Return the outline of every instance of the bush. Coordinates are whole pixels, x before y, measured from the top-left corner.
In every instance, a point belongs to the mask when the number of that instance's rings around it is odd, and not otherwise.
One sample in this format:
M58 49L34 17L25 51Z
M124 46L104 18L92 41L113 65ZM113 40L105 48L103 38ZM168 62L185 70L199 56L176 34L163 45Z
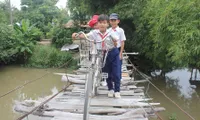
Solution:
M15 46L16 42L12 37L13 36L13 32L11 28L8 28L10 27L4 24L0 24L0 52L1 50L0 55L0 64L8 64L10 62L15 60L16 59L16 55L18 51L17 50L14 46Z
M71 36L73 32L77 32L77 28L66 28L62 27L60 28L56 28L53 35L54 36L52 40L52 43L58 48L59 48L66 44L71 44L72 42Z
M14 29L13 30L11 25L9 28L9 26L4 24L0 24L0 52L1 50L0 57L0 63L3 64L8 64L12 62L17 62L24 63L31 55L35 44L37 39L40 39L41 34L42 34L40 30L32 25L31 27L29 20L22 20L21 25L17 25L17 24L14 25Z
M45 37L46 39L50 39L53 38L53 33L55 29L55 26L54 26L50 23L47 24L49 25L44 27L45 31Z
M71 60L72 58L72 54L71 54L68 52L62 52L59 50L51 46L49 46L37 45L34 50L34 53L33 54L28 61L28 62L27 66L32 67L42 68L53 67L59 67L63 65L70 60L72 61L70 61L67 65L74 66L76 65L76 61L75 60Z
M33 27L30 31L31 37L30 35L31 39L38 41L40 41L43 35L43 34L40 30L39 28Z
M43 34L37 27L35 27L36 24L31 25L29 20L24 19L22 20L20 25L15 24L14 27L15 30L17 34L22 34L26 40L27 39L29 41L39 41L41 37Z
M30 25L30 21L28 20L22 20L21 25L19 25L15 24L14 27L14 38L16 41L16 45L14 46L17 50L18 51L19 61L22 61L23 63L27 61L27 60L31 55L33 51L34 45L36 44L36 40L40 40L40 35L41 37L42 33L39 29L34 26L36 25Z

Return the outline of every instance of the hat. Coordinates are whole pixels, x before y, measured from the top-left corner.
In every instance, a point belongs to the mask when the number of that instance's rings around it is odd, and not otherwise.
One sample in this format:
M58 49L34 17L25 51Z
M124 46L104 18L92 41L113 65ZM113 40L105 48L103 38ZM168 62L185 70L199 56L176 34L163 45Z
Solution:
M100 16L96 15L93 15L92 19L88 22L90 23L88 23L91 28L93 28L96 23L98 22L98 17Z
M112 13L111 15L110 13L109 19L119 19L119 18L118 14L114 13Z

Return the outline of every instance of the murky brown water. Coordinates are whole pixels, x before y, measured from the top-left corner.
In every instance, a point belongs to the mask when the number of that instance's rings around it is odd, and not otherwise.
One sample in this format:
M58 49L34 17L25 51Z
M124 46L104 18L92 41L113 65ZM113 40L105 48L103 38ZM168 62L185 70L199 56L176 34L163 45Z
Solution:
M49 71L51 73L37 81L32 83L21 89L6 96L7 97L0 98L0 120L14 120L20 116L19 114L13 111L14 101L20 101L26 99L37 99L44 96L50 95L54 92L56 92L62 88L64 84L61 80L61 76L53 75L53 72L65 72L65 70L55 69L36 69L24 68L17 66L10 66L6 67L0 68L0 95L1 95L10 90L22 84L26 81L32 80L37 78L43 75ZM190 73L185 70L178 70L171 73L167 74L168 78L167 80L159 79L152 81L157 86L185 110L193 116L196 120L200 120L200 112L197 110L200 110L200 88L195 88L197 89L192 88L189 82L189 77ZM166 108L166 112L159 113L164 120L170 120L169 117L174 114L178 118L175 120L190 120L190 119L161 94L155 89L150 85L148 92L151 97L154 98L153 102L160 102L162 106ZM33 120L39 120L38 118ZM145 88L147 85L145 83Z
M190 75L190 71L189 73L186 69L184 70L176 70L172 72L167 74L167 78L166 80L160 79L153 80L153 83L160 89L175 102L193 117L194 117L195 120L200 120L200 111L199 113L200 107L200 87L190 85L189 81ZM166 108L166 111L158 114L165 120L170 120L169 117L172 116L174 116L178 119L170 119L173 120L192 120L188 117L182 112L173 104L167 99L159 92L152 86L150 85L149 91L148 92L150 95L154 100L154 102L160 102L162 106Z
M27 99L37 99L44 96L51 95L53 91L54 92L58 91L59 90L63 87L64 83L61 82L61 76L53 75L53 72L65 72L65 70L59 69L38 69L24 68L17 66L8 66L10 67L6 67L0 68L0 95L1 95L11 90L27 81L33 80L40 77L44 75L45 73L50 72L49 74L35 82L31 83L20 89L2 98L0 98L0 120L13 120L18 119L16 118L20 116L20 114L18 114L13 111L13 107L16 101Z

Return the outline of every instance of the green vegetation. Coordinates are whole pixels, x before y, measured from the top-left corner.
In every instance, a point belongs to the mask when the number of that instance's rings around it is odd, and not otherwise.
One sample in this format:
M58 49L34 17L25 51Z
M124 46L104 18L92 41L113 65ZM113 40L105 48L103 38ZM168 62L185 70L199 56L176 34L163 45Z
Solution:
M14 46L17 44L15 40L12 38L12 34L13 34L12 28L10 28L10 27L6 25L1 23L0 26L0 52L1 50L0 55L0 63L5 64L10 63L8 62L14 61L14 60L16 57L17 52L18 52Z
M39 39L40 35L42 34L39 29L33 26L35 25L30 26L29 20L22 20L21 25L19 25L15 24L14 27L6 25L1 23L0 26L1 31L0 32L0 51L1 49L0 58L0 63L3 64L8 64L12 62L18 62L22 63L26 62L33 52L34 45L36 44L36 40Z
M9 22L9 5L8 1L2 2L1 0L0 2L0 23L8 24Z
M20 15L19 18L22 19L29 19L31 24L36 24L36 28L37 26L44 34L44 38L46 34L46 33L50 31L51 28L52 27L47 24L52 23L53 23L53 20L57 18L58 18L60 10L54 5L57 3L57 0L21 0L21 4L23 5L27 5L29 7L22 6L22 10Z
M165 1L161 0L111 0L84 0L81 2L90 4L87 6L83 5L79 7L80 8L87 8L82 11L77 12L78 8L75 10L77 11L72 11L73 16L77 14L75 13L87 13L91 15L97 13L110 13L114 12L118 13L121 17L121 22L120 26L125 29L126 35L128 39L126 42L126 51L136 51L140 52L140 59L139 63L151 63L147 65L150 70L161 69L163 73L170 71L178 67L185 67L192 66L200 69L200 62L197 60L200 56L200 42L199 44L200 36L200 0L192 0L188 1L180 0L169 0ZM71 4L76 2L80 3L80 0L68 0L70 9L76 8L76 4Z
M72 59L72 54L71 54L67 52L62 52L59 50L51 46L48 46L38 45L34 48L34 52L33 54L28 61L27 66L32 67L42 68L53 67L66 67L62 65L66 64L65 63L69 62L69 66L68 67L76 66L76 61Z
M44 38L53 39L53 43L55 47L60 47L67 43L72 43L70 38L73 30L61 27L70 19L68 15L68 9L58 9L55 5L58 0L21 0L21 10L17 10L16 8L12 7L13 17L13 25L9 25L10 21L9 14L9 1L1 2L0 3L0 52L1 50L0 57L0 64L11 64L15 63L26 64L31 67L41 67L39 68L48 67L58 67L63 64L68 60L72 58L72 54L68 53L59 52L59 50L53 47L46 47L40 46L40 47L35 44L39 41ZM74 62L75 63L74 61L69 64L73 66ZM46 54L42 54L41 50L42 51Z
M61 28L56 28L54 31L53 35L52 44L59 48L63 46L65 44L71 44L72 42L71 36L73 32L75 32L78 30L75 28L69 28L59 27Z

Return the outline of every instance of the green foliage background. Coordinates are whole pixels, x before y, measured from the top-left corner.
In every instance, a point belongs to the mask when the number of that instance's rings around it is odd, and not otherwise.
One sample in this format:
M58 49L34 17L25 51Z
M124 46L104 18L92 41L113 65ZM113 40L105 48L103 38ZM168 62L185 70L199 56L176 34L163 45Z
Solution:
M167 72L172 70L178 67L188 67L192 66L199 69L200 65L199 60L200 56L200 1L198 0L147 0L89 0L80 0L84 3L87 3L87 7L81 13L92 15L96 13L104 13L108 14L114 12L119 14L121 21L120 25L125 31L127 38L126 45L126 51L135 51L140 52L139 60L138 63L142 66L147 63L151 63L145 67L149 67L150 70L159 69L163 70L163 72ZM69 0L70 8L72 9L77 6L77 4L70 4L81 1L79 0ZM78 8L85 8L86 5L78 4ZM77 13L77 11L73 14Z
M64 59L68 60L71 56L70 53L62 54L64 53L59 53L57 49L53 47L52 48L48 47L39 50L46 52L51 52L49 58L48 54L44 54L47 59L51 59L49 60L53 62L46 62L49 64L43 63L39 63L41 52L37 50L38 46L36 46L37 41L39 41L44 38L53 39L53 44L58 48L62 46L67 43L72 43L71 39L66 39L71 37L71 29L65 29L62 24L66 24L70 19L68 15L68 8L60 9L55 5L59 0L21 0L21 10L15 9L17 8L12 7L13 19L13 25L10 25L9 2L8 0L4 1L5 2L0 2L0 52L1 50L0 57L0 64L11 64L20 63L24 64L24 63L28 64L33 67L47 67L58 67L62 63L64 63ZM37 62L35 55L39 57ZM53 54L59 54L57 55L51 55ZM35 64L38 63L38 66Z
M61 65L63 65L68 62L69 64L66 65L69 67L75 67L76 65L76 61L71 57L73 57L71 53L67 52L62 52L59 50L51 46L48 46L38 45L34 48L34 52L33 54L30 58L26 65L26 66L33 67L41 68L54 67L66 67Z

